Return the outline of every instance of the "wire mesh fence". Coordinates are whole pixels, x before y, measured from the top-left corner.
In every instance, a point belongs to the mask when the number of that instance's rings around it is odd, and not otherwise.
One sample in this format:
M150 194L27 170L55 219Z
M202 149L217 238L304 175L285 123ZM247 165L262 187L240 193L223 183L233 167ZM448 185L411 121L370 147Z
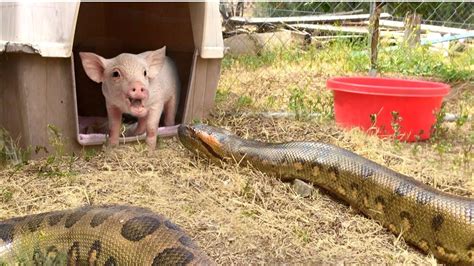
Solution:
M327 89L326 81L335 76L378 76L439 81L450 84L452 89L437 119L446 120L448 116L457 121L472 116L473 96L469 93L474 87L474 27L473 14L474 2L345 2L240 2L221 2L220 8L223 19L224 46L227 50L224 60L217 99L225 99L224 112L254 114L273 118L286 117L319 120L320 124L335 121L333 92ZM229 100L229 94L234 94L233 100ZM453 101L448 99L463 99Z
M263 17L273 17L277 16L281 17L296 16L319 15L333 13L368 13L375 2L365 1L354 2L342 1L338 2L336 1L326 2L318 1L296 2L267 2L221 1L221 10L226 10L229 15ZM402 22L407 12L415 12L422 15L422 22L428 24L462 28L471 30L474 29L474 4L470 1L454 1L447 2L443 1L433 2L386 2L384 10L392 15L392 19Z
M308 43L311 39L330 40L346 38L359 39L366 37L373 33L372 24L370 19L374 18L375 7L380 4L380 15L378 23L380 27L381 37L390 37L393 44L400 41L401 36L406 37L401 41L406 41L412 17L416 19L411 29L417 31L418 38L417 42L422 44L431 43L443 43L445 48L450 45L458 45L459 42L463 44L473 38L474 22L474 4L470 1L446 2L371 2L367 1L351 2L344 1L336 2L322 2L318 1L298 2L252 2L234 1L221 1L221 13L224 19L223 25L225 38L243 33L269 33L284 29L293 31L294 35L297 33ZM279 38L268 35L263 42L257 44L256 53L272 43L271 39ZM453 35L450 39L458 41L458 43L450 42L439 38L448 38ZM252 36L253 42L259 38L258 36ZM238 54L241 52L234 52L230 46L230 51ZM291 41L296 37L292 36ZM244 43L240 46L248 45Z
M298 2L269 2L221 1L220 8L223 20L224 44L227 50L223 63L224 76L221 80L222 88L233 88L249 99L241 99L241 105L250 102L255 106L267 109L292 109L295 101L307 101L306 92L310 88L318 88L318 94L308 104L308 112L316 111L332 115L321 102L331 102L330 95L324 91L324 80L330 76L368 74L376 66L376 74L431 79L452 83L460 82L465 86L472 84L474 52L473 46L474 28L474 3L469 1L447 2L373 2L366 1L352 2L342 1L322 2L318 1ZM282 102L260 98L265 90L281 90L283 86L286 90L281 96ZM376 64L372 63L373 50L376 50ZM374 31L378 32L377 42L373 43ZM378 29L374 28L376 10Z

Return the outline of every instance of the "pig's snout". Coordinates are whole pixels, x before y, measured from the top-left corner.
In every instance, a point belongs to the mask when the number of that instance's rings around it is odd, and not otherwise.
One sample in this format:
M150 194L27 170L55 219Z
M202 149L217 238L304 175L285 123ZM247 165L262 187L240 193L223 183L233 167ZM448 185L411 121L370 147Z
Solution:
M129 89L128 94L131 98L138 99L144 99L148 97L148 90L141 84L137 84L139 83L135 84Z
M138 117L142 117L146 115L147 111L145 107L145 103L148 98L148 90L144 87L142 83L137 82L132 85L128 90L126 94L126 97L131 114L136 116Z

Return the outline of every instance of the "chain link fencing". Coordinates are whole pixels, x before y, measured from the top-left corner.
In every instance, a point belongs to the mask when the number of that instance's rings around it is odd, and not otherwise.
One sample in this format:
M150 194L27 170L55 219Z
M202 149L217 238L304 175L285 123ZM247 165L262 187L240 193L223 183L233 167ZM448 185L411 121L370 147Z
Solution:
M221 91L233 90L240 94L239 103L268 110L297 109L302 105L309 106L307 112L317 111L330 114L330 107L323 107L322 101L330 102L331 94L326 92L324 82L328 77L342 75L372 74L371 52L376 48L377 75L411 77L429 79L451 83L462 83L464 87L472 85L473 61L474 3L469 1L447 2L370 2L366 1L352 2L343 1L323 2L316 1L302 2L251 2L235 1L221 1L220 7L224 40L227 51L223 63L223 75L221 79ZM375 46L371 41L374 30L374 12L379 10L378 27L379 36ZM260 98L272 98L264 92L280 90L286 88L276 100ZM307 92L315 89L319 90L312 99ZM414 42L407 42L413 34L416 38ZM306 102L310 97L312 102Z
M407 12L415 12L422 15L422 22L425 24L472 29L474 28L474 6L472 1L464 1L450 2L441 1L437 2L387 2L384 8L384 12L390 13L393 20L403 21ZM240 2L239 8L243 9L240 14L258 17L294 16L321 15L335 13L369 13L375 2L363 1L358 2L336 1L331 2L309 1L307 2L249 2L251 3ZM222 5L237 10L237 4L223 2Z

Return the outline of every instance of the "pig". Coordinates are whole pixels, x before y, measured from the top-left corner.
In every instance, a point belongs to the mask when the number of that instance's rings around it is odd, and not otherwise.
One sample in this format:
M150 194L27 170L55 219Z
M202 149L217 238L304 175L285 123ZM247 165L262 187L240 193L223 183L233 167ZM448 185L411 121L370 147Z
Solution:
M174 125L179 97L180 86L176 67L173 61L166 54L166 45L158 50L145 52L138 54L123 53L111 59L106 59L94 53L84 52L79 53L85 72L90 79L98 83L102 83L102 92L105 98L109 125L109 135L108 146L118 146L122 114L127 113L138 118L138 122L134 134L139 135L146 132L146 144L151 152L155 149L157 137L157 129L163 112L165 127Z

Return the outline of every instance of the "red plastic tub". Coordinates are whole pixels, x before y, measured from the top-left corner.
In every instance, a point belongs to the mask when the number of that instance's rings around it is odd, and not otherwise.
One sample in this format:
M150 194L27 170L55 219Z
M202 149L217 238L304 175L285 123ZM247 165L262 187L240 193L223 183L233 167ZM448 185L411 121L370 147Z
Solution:
M410 142L429 138L436 119L436 113L441 107L443 97L449 93L450 86L446 84L435 82L389 78L367 77L338 77L327 80L327 87L334 91L334 107L336 122L346 128L359 127L369 132L374 132L383 137L391 137Z

